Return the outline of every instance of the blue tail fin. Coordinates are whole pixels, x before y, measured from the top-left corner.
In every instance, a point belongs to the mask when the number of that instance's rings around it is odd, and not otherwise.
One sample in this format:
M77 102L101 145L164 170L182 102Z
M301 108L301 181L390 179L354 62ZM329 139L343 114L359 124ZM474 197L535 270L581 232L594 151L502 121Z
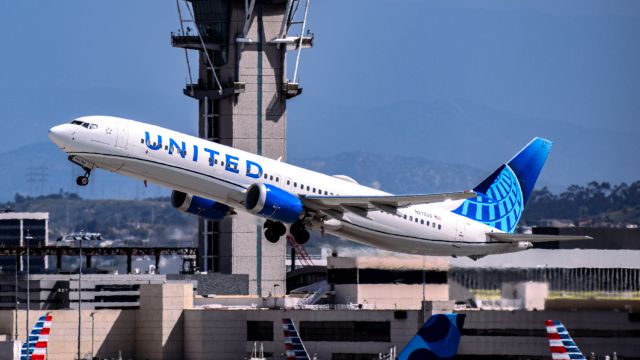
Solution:
M512 233L521 217L522 213L551 149L552 142L541 138L535 138L507 163L501 166L477 186L473 190L481 196L466 200L453 212L496 228L505 232Z
M465 314L437 314L431 316L418 332L410 341L398 356L398 360L411 360L426 359L430 360L441 359L452 359L456 356L461 335L461 331L464 323Z

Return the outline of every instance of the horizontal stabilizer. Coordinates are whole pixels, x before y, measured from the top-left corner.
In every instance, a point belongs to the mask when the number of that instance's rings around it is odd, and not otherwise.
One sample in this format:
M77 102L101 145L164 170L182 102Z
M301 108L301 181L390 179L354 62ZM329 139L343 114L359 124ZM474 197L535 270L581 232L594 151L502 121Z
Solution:
M382 209L404 207L412 205L435 203L447 200L459 200L473 198L477 196L473 191L469 190L470 191L435 194L413 195L392 195L368 196L301 196L303 202L313 208L326 208L339 207L343 206L365 208L365 209L378 208Z
M498 233L486 233L490 238L501 241L518 242L529 242L534 243L539 242L562 241L589 240L594 238L587 236L563 235L552 235L530 234L520 234Z

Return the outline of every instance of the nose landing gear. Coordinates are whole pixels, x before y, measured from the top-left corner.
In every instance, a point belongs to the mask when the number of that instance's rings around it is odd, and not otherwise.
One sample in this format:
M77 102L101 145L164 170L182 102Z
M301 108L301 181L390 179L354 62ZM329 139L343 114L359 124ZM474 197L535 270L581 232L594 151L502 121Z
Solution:
M89 184L89 180L91 172L94 167L94 165L76 156L69 156L68 160L75 164L79 166L85 171L84 175L77 177L76 184L80 186L85 186Z
M85 175L77 177L76 181L77 185L81 186L85 186L89 184L89 181L90 171L86 171Z

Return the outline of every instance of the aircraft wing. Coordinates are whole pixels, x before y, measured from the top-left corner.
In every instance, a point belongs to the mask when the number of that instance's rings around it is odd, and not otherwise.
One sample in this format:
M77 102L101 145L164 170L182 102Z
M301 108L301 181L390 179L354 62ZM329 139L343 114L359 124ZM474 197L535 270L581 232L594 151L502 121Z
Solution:
M531 234L521 234L499 233L486 233L489 237L496 240L514 242L518 242L522 241L534 243L539 242L562 241L586 240L590 240L594 238L588 236L566 235L553 235Z
M328 209L344 207L353 207L367 209L377 208L381 210L388 210L413 205L435 203L447 200L458 200L472 198L479 196L474 192L469 190L462 192L456 192L436 194L410 195L351 196L301 196L302 202L308 207L316 209Z

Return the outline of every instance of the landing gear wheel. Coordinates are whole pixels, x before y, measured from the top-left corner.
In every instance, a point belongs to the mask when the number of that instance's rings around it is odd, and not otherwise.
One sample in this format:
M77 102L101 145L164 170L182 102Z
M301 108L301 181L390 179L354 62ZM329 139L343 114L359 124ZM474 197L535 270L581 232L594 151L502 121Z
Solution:
M276 243L279 241L280 237L274 230L274 229L270 227L265 230L264 234L267 240L272 243Z
M286 234L286 226L280 222L276 221L266 220L263 226L265 230L265 236L270 242L275 243L284 235Z
M275 222L272 227L271 227L276 234L280 237L286 234L286 226L280 222Z
M291 226L290 231L291 235L294 237L295 241L299 244L304 244L309 240L310 236L309 232L305 229L304 222L303 224L300 220Z
M76 181L77 185L81 186L85 186L88 185L89 181L89 176L85 175L83 176L81 176L77 177Z
M310 234L306 229L295 236L294 237L295 240L298 244L303 245L308 242L308 241L310 238Z

